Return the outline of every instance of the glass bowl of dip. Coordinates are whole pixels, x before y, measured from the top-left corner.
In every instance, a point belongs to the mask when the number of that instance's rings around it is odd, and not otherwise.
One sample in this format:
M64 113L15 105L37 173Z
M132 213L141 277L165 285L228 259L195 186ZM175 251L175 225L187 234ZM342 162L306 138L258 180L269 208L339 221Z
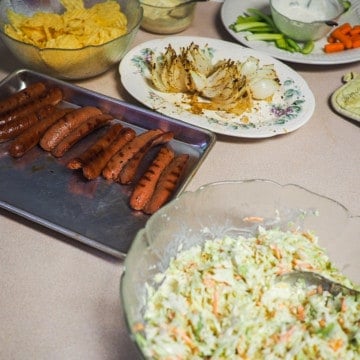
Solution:
M196 2L188 3L188 0L140 0L140 2L144 12L141 24L142 29L149 32L159 34L169 34L178 33L186 29L191 25L194 15L196 4Z
M270 0L271 13L275 24L282 33L297 41L303 42L313 40L317 40L323 38L331 30L332 26L336 25L336 21L347 9L345 1L339 0Z

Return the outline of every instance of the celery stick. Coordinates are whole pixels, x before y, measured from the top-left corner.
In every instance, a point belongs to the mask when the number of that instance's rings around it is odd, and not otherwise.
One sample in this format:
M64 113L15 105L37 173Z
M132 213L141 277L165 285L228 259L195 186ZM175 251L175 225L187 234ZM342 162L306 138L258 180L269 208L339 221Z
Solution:
M291 48L296 52L300 52L301 50L301 48L299 44L294 40L290 38L286 37L285 38L285 39L289 47Z
M314 48L315 44L314 45L314 41L313 41L309 40L311 41L306 42L301 50L301 53L306 54L308 54L312 52Z
M237 18L235 23L239 24L244 23L254 22L261 21L261 19L257 17L253 16L238 16L238 18Z
M285 37L280 33L259 33L257 34L251 34L246 36L246 39L249 41L259 40L266 41L275 41L280 40Z
M276 40L275 41L275 45L280 49L286 50L290 51L288 47L287 41L286 40L284 36Z
M247 11L250 15L251 16L256 16L260 18L267 23L272 27L275 29L276 29L276 26L271 16L268 15L257 9L254 8L251 8L247 9Z
M237 23L233 24L231 28L235 31L237 32L249 30L250 32L252 28L260 27L264 26L264 22L250 22L248 23L240 23L242 24Z
M273 29L269 27L264 25L263 27L258 27L250 29L251 33L274 33L274 30Z

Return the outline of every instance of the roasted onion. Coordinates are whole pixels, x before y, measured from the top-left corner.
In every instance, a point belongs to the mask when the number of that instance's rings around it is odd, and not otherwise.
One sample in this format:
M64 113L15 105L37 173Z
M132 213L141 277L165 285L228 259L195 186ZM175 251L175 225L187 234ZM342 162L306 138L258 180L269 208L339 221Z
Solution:
M223 59L213 65L211 51L207 47L201 48L192 42L188 47L180 49L178 54L169 44L162 56L152 57L150 64L150 72L153 85L161 92L183 93L191 95L190 99L193 103L193 107L198 112L200 108L230 112L238 114L248 110L254 100L266 100L271 98L281 85L273 65L266 65L260 66L258 59L250 55L244 62ZM203 102L199 101L199 97L204 98Z

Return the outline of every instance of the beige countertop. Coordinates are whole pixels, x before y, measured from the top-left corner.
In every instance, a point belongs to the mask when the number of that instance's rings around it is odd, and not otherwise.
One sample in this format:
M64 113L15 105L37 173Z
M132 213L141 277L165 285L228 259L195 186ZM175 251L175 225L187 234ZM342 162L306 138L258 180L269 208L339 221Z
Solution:
M119 284L122 267L122 262L0 209L0 325L0 359L35 359L39 360L60 359L99 359L103 360L136 359L134 347L127 335L119 298ZM316 98L315 112L308 123L293 133L268 139L252 140L220 136L212 150L188 186L188 190L193 190L206 183L222 180L261 178L271 179L282 184L295 183L342 203L354 215L360 215L360 129L358 123L350 121L336 114L329 105L329 97L341 84L342 75L350 71L360 72L360 62L343 65L325 66L290 64L308 83ZM198 5L193 25L182 35L204 36L233 41L222 26L219 15L221 3L212 2ZM80 86L132 102L136 102L122 87L116 66L106 73L94 79L77 82ZM10 73L22 67L0 43L0 80ZM140 30L133 45L158 37Z

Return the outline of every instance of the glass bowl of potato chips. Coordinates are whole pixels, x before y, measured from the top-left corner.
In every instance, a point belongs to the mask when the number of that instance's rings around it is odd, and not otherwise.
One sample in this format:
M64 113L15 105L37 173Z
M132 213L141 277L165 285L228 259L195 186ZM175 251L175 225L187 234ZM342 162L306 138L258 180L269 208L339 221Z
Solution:
M91 77L101 74L120 61L128 50L139 28L143 15L143 11L138 0L66 0L36 1L0 0L0 35L4 43L9 49L24 65L33 70L63 79L82 79Z

